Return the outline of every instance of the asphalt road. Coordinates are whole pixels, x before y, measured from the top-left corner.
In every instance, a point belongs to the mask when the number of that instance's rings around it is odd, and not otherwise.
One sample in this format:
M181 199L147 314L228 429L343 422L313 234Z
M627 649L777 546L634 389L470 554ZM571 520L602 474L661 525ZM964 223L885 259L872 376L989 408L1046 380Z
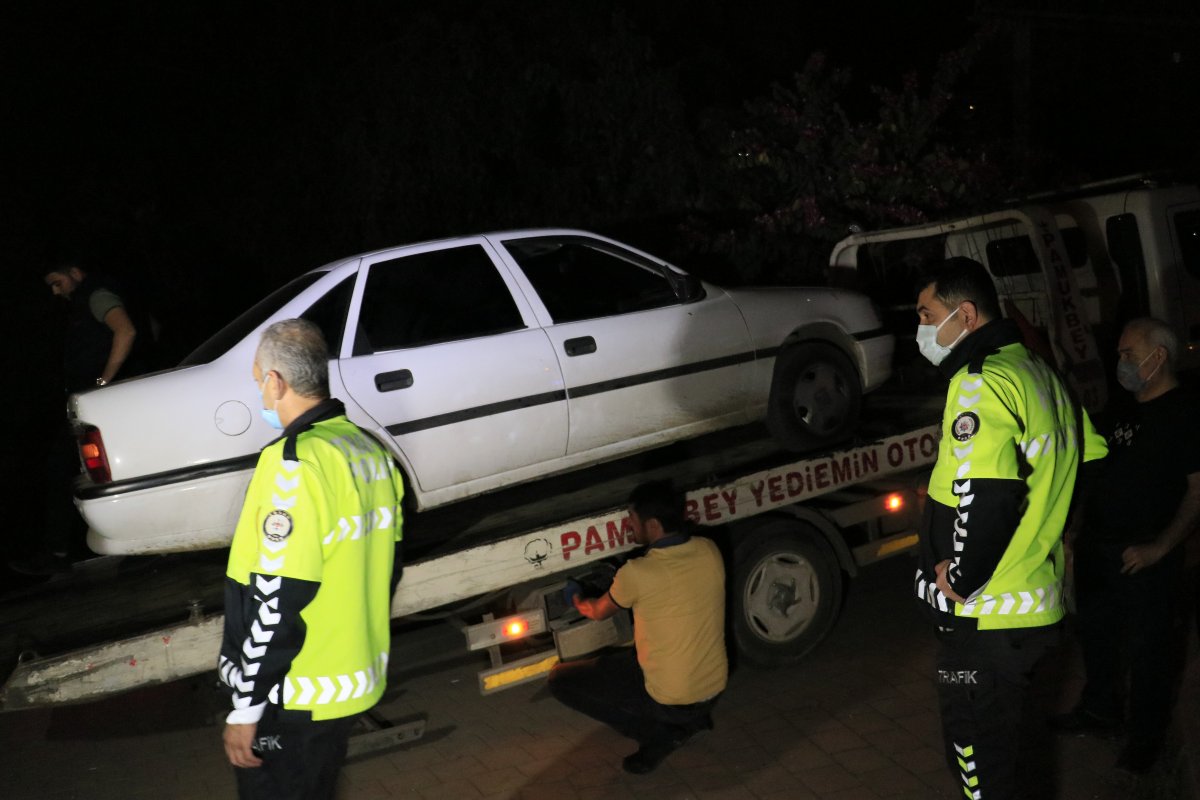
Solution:
M851 586L840 621L826 641L801 664L775 671L738 667L715 714L716 730L680 750L649 777L622 773L619 760L633 749L631 742L558 705L539 681L484 698L478 694L476 672L486 664L480 656L466 653L461 633L445 623L399 630L393 645L391 687L378 712L390 720L424 719L427 733L420 742L347 765L338 798L432 798L797 798L936 800L963 796L943 763L932 682L933 644L914 601L910 601L911 562L906 555L867 568ZM82 706L0 714L0 794L7 800L203 799L233 797L233 779L219 746L224 703L210 674ZM1152 777L1137 782L1111 768L1120 742L1050 738L1041 720L1073 702L1081 680L1077 656L1069 643L1043 665L1031 697L1025 774L1032 799L1173 798L1173 759L1168 759Z

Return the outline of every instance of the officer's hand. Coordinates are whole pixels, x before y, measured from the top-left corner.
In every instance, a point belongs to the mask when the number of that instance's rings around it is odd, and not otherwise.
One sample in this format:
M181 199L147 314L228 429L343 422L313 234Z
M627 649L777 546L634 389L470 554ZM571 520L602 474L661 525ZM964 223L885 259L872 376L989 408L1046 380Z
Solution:
M574 605L577 598L581 596L582 591L582 587L580 583L573 579L568 579L562 591L564 601L569 605Z
M234 767L250 768L262 766L263 761L251 750L255 737L257 725L253 723L249 724L227 724L223 735L225 751L230 762Z
M948 578L948 570L952 560L946 559L939 563L935 566L936 578L936 586L947 598L957 603L962 604L967 601L955 592L950 586Z
M1152 566L1160 560L1167 553L1156 541L1146 544L1130 546L1123 551L1122 556L1123 566L1121 570L1122 574L1133 574L1141 570Z

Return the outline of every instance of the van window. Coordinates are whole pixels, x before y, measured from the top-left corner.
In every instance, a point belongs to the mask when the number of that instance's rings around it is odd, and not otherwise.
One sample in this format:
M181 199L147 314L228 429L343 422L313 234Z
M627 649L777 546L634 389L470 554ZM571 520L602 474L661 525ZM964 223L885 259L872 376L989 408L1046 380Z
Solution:
M1040 273L1041 269L1030 238L1026 234L989 241L986 247L989 270L997 277L1007 277ZM1060 233L1069 263L1077 269L1087 264L1087 251L1085 238L1082 230L1078 227L1060 228Z
M1073 268L1079 269L1086 265L1088 257L1086 241L1082 229L1075 227L1059 229L1069 261Z
M1041 268L1029 237L1024 235L989 241L986 247L988 266L995 277L1008 277L1040 273Z
M1195 278L1200 278L1200 209L1193 209L1176 213L1174 219L1176 233L1180 246L1181 259L1190 274Z
M1106 237L1111 258L1116 266L1122 289L1118 310L1118 319L1122 321L1149 313L1145 262L1136 215L1127 213L1110 217L1105 221Z

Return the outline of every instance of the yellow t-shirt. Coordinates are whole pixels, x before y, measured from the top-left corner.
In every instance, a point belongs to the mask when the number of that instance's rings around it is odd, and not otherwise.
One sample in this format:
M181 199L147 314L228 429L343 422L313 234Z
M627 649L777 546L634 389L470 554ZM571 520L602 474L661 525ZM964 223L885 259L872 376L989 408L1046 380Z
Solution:
M628 561L616 574L609 592L615 603L633 611L635 644L647 691L654 700L665 705L686 705L709 699L725 689L728 669L724 637L725 578L722 558L715 544L709 539L694 537L681 544L650 548L644 556Z

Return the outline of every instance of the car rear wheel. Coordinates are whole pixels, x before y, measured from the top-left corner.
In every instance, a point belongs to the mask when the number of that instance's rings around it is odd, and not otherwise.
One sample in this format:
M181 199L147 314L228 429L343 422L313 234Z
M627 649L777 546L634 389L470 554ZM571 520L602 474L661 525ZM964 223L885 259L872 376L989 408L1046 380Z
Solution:
M773 438L786 448L799 451L817 448L847 438L857 424L862 400L862 386L856 369L847 357L833 345L811 342L785 348L777 357L768 403L767 424Z
M815 647L831 629L840 610L843 590L842 574L836 558L817 530L802 522L791 520L776 520L763 527L737 553L732 591L733 631L739 654L754 665L772 667L795 663Z

